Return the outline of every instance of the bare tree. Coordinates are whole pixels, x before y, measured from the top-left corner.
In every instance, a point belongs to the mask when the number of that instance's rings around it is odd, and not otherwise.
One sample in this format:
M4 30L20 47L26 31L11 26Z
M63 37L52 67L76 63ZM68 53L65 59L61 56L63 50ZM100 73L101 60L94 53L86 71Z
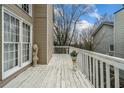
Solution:
M94 28L93 30L93 26L92 28L88 28L82 31L81 35L82 45L83 45L82 48L88 50L93 50L93 40L92 35Z
M102 33L104 34L100 36L103 36L96 42L98 43L92 44L94 43L93 40L92 34L93 34L95 30L96 32L96 29L101 23L106 22L111 22L109 23L113 22L113 16L112 15L108 15L106 12L105 15L104 13L100 19L96 19L96 21L93 26L92 28L89 28L82 31L81 38L83 43L83 47L82 48L93 51L93 50L97 49L96 48L100 43L103 39L106 33Z
M88 6L90 5L54 5L54 31L55 41L57 45L71 45L71 44L73 40L74 34L75 36L76 26L77 22L79 22L81 17L82 16L88 13L93 11L91 7Z

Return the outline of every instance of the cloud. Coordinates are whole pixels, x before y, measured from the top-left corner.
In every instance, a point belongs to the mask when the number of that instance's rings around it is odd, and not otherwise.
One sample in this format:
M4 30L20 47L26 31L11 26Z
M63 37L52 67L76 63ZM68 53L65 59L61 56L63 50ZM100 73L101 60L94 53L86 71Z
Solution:
M101 17L101 16L102 15L98 14L97 9L93 12L88 14L92 17L94 17L98 19L99 21Z
M93 5L89 5L89 8L90 6L93 10L93 11L89 13L89 16L97 18L99 21L102 16L98 13L98 10L95 5L91 4Z
M81 21L77 23L76 28L77 31L86 31L88 29L92 28L93 26L94 25L86 20L81 20Z

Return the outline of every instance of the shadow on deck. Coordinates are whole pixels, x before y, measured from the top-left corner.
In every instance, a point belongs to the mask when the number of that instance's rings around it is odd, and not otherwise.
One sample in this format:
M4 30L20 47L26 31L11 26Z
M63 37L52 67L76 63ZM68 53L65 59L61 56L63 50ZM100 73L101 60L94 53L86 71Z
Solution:
M48 65L39 65L36 67L31 67L29 68L14 79L11 81L5 86L3 87L15 88L19 88L17 87L24 88L22 87L27 88L91 88L93 87L81 72L80 69L77 68L76 72L72 71L72 63L70 55L66 54L53 54L53 56L51 60Z

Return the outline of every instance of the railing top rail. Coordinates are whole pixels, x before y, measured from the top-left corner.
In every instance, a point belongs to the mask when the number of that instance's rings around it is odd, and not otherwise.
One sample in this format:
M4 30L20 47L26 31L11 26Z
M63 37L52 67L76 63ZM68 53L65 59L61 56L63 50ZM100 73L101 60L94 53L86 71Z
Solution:
M85 50L83 49L77 48L70 46L55 46L53 47L57 47L60 48L58 47L65 48L70 48L74 50L77 50L80 54L82 52L89 55L90 56L97 58L99 57L100 58L107 60L116 62L124 64L124 59L122 58L120 58L116 57L103 54L94 52L92 51Z
M105 58L116 61L120 61L118 62L122 61L124 64L124 59L122 58L111 56L108 55L95 52L82 49L73 47L70 47L75 49L79 51L77 52L83 52L87 53L91 55L94 55Z
M56 48L69 48L69 46L53 46Z
M78 51L80 53L88 55L91 57L96 58L94 59L100 60L101 63L101 61L114 66L116 67L124 70L124 59L122 58L120 58L116 57L103 54L90 51L77 48L71 47L69 48L71 48Z

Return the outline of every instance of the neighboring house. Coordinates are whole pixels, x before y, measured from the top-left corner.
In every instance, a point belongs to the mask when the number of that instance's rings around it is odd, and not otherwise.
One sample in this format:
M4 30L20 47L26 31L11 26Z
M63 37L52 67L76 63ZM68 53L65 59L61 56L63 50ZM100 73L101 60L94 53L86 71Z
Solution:
M116 12L114 14L114 24L110 23L106 22L108 23L105 22L101 24L100 25L93 34L93 39L94 51L97 52L105 54L107 54L122 58L124 58L124 7L122 8Z
M113 43L113 23L109 22L103 22L103 24L102 22L94 32L92 36L93 36L93 47L95 52L97 52L109 55L113 55L114 48Z
M124 7L122 8L116 12L113 14L115 14L114 27L114 42L115 46L114 44L115 48L115 56L118 57L124 58Z
M1 79L0 83L6 81L8 81L28 67L32 62L32 48L33 44L38 44L39 49L38 56L39 58L38 63L41 64L48 64L49 61L52 56L53 48L53 39L52 32L53 34L52 28L53 20L52 15L53 17L53 12L52 5L43 5L39 4L29 5L29 4L9 5L5 4L7 5L0 5L0 51L0 81Z

